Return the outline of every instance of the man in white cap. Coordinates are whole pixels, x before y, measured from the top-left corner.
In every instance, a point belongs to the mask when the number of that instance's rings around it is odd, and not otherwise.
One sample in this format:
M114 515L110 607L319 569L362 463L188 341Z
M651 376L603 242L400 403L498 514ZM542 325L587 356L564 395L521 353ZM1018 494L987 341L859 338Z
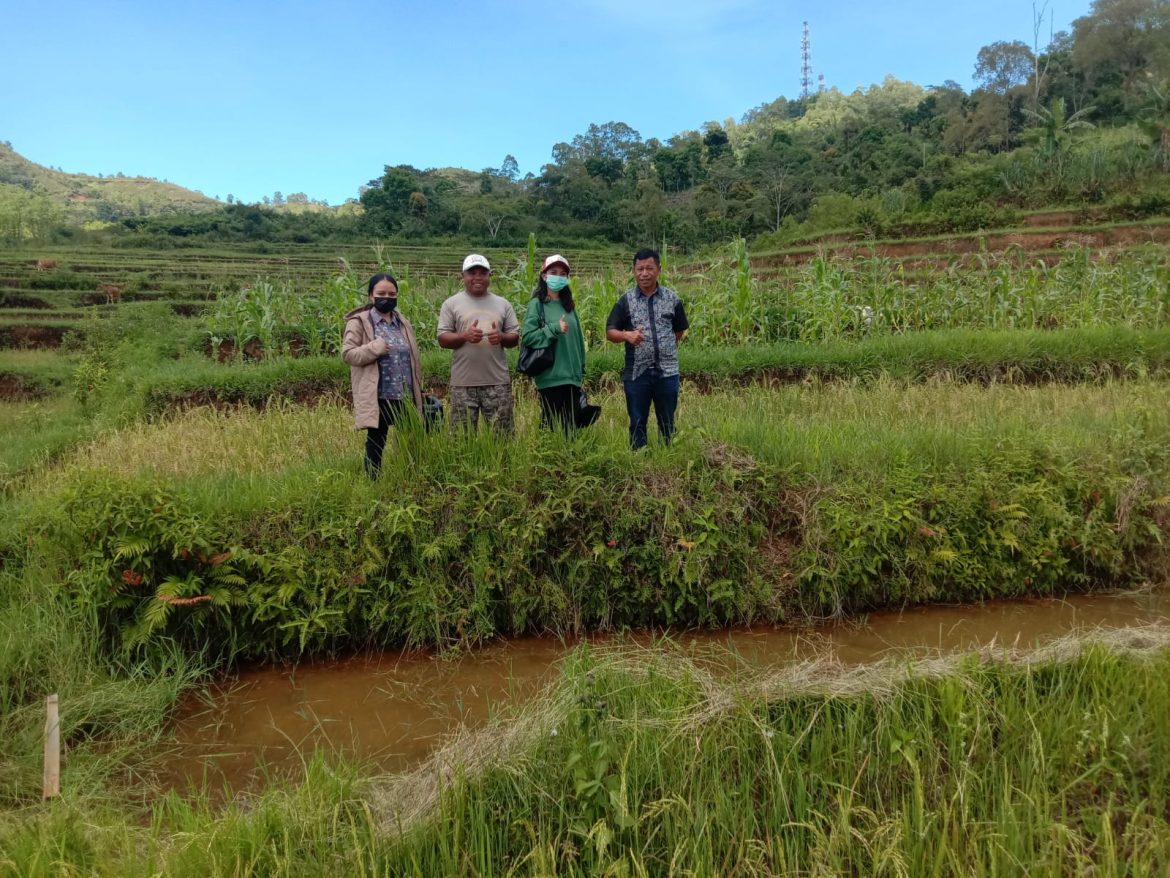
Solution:
M506 299L489 292L491 265L483 255L472 253L464 259L462 269L464 290L448 298L441 306L438 324L438 340L440 347L453 350L450 384L450 423L454 428L476 427L480 415L500 433L512 434L514 426L512 389L505 348L514 347L519 343L519 324L513 307Z

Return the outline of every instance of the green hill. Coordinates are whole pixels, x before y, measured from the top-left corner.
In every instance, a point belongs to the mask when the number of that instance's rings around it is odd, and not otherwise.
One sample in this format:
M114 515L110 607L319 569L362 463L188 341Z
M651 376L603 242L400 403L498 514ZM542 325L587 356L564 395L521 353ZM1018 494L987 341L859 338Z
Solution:
M17 201L44 213L63 212L77 220L118 220L126 217L189 212L215 209L221 202L177 185L145 177L130 177L119 174L107 177L65 173L35 163L22 156L7 143L0 143L0 201ZM43 198L47 203L36 203Z

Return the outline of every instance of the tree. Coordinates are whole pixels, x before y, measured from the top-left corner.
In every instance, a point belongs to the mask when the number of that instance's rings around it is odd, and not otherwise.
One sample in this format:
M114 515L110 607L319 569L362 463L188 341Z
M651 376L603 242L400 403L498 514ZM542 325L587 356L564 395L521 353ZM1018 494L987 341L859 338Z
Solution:
M725 152L729 148L730 140L728 134L722 127L716 126L712 126L703 137L703 143L707 150L708 162L716 162Z
M664 190L676 192L692 187L701 179L703 170L702 159L702 143L696 133L689 137L673 137L670 146L656 149L653 154L654 169Z
M715 238L725 238L731 235L742 235L752 215L747 205L756 198L756 192L744 178L742 171L737 167L733 157L728 153L710 163L704 183L696 189L694 208L696 216Z
M1133 94L1137 89L1139 79L1149 72L1158 80L1170 74L1170 0L1094 0L1090 13L1073 21L1073 57L1078 67L1097 79L1113 70L1119 74L1124 91Z
M747 153L744 160L744 170L755 196L753 207L757 216L772 230L779 230L784 217L797 205L797 198L803 203L811 186L811 176L809 170L812 154L803 143L794 143L788 132L776 131L768 145L758 144ZM833 161L834 166L840 166L840 161Z
M362 192L360 199L365 211L366 220L376 232L387 233L400 229L404 221L412 212L411 194L421 192L421 182L416 171L408 166L387 167L382 178L370 181L368 188Z
M952 153L961 154L981 150L999 152L1020 145L1018 140L1023 124L1022 104L1024 97L1018 92L1003 94L987 91L978 91L958 108L948 114L942 137L943 146Z
M513 182L517 181L519 177L519 170L518 163L514 156L507 154L499 170L499 176L504 177Z
M593 157L616 160L624 167L628 161L639 158L645 153L646 149L639 133L623 122L609 122L599 126L592 123L585 134L576 135L571 143L559 143L553 146L552 154L555 165L563 166L575 159L584 162Z
M467 231L469 228L478 232L481 228L487 235L494 242L504 226L517 218L520 214L518 207L520 199L485 195L480 195L465 199L459 203L460 231Z
M759 192L767 209L768 220L774 232L779 230L786 208L794 198L793 172L782 164L776 163L762 169L757 176Z
M590 176L602 179L612 185L619 181L622 177L624 168L621 159L597 155L585 159L585 169Z
M11 243L17 243L27 240L44 240L65 223L65 210L46 196L34 193L17 186L0 185L0 238Z
M639 183L635 197L625 200L619 207L628 230L627 237L635 237L644 241L654 241L661 237L666 228L669 218L669 211L663 193L656 180L646 179Z
M1036 67L1036 58L1032 50L1025 43L1018 41L999 41L984 47L979 50L975 67L975 78L983 88L995 93L1002 94L1014 87L1026 83Z
M1054 194L1063 195L1066 188L1065 165L1065 144L1073 131L1095 127L1081 117L1091 111L1092 107L1084 108L1070 115L1066 115L1064 98L1057 97L1052 99L1048 108L1041 107L1037 111L1025 110L1025 113L1039 123L1037 127L1030 129L1029 134L1040 142L1041 152L1047 163L1047 169Z
M582 158L593 155L616 158L624 162L635 153L642 142L641 134L625 123L612 121L600 126L592 123L585 134L575 136L572 145L579 153Z
M1151 96L1148 107L1139 121L1139 125L1149 138L1154 150L1154 164L1163 172L1170 172L1170 81L1161 88L1150 86Z
M1041 87L1047 73L1048 67L1051 62L1051 58L1044 58L1042 63L1040 47L1040 36L1043 26L1045 16L1048 15L1050 26L1050 43L1052 42L1051 27L1052 15L1048 8L1048 0L1043 3L1038 9L1034 0L1033 5L1033 53L1034 61L1032 75L1032 99L1034 104L1040 104Z
M1037 111L1025 110L1025 114L1040 124L1031 130L1037 132L1044 152L1051 156L1061 152L1069 135L1074 131L1082 129L1090 129L1095 127L1082 117L1092 111L1092 107L1083 108L1070 115L1066 115L1064 98L1057 97L1052 100L1048 108L1040 107Z

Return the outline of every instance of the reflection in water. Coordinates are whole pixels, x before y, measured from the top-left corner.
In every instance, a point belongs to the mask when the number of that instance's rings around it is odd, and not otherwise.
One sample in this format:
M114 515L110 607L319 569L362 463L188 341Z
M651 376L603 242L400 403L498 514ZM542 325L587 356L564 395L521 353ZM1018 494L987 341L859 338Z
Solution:
M420 761L460 724L475 726L486 722L496 710L521 703L554 678L555 664L572 646L549 638L527 638L498 643L455 658L438 658L426 653L385 653L293 667L269 666L245 672L192 700L180 711L177 733L185 758L170 779L170 784L181 789L206 780L214 787L251 788L266 777L295 774L315 748L322 747L370 759L386 772L404 769ZM970 650L992 642L1025 647L1048 642L1074 631L1165 622L1170 618L1170 588L1147 592L999 602L951 607L932 606L872 614L861 620L813 629L772 628L680 633L670 639L706 659L728 653L747 666L764 668L828 655L847 665L869 663L894 653L912 655ZM631 635L618 638L596 638L593 642L653 644L652 635Z

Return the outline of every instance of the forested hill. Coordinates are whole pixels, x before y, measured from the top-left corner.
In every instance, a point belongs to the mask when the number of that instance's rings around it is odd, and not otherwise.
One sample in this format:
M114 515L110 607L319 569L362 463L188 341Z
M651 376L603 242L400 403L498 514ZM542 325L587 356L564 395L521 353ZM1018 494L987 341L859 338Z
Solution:
M531 229L569 238L601 237L624 242L664 240L686 247L743 235L776 243L836 228L879 235L942 232L1012 224L1015 211L1054 205L1141 216L1170 212L1170 0L1095 0L1089 13L1037 51L1019 39L985 45L972 60L977 87L969 93L953 81L927 87L893 79L847 94L834 90L795 100L782 97L748 112L739 121L709 122L663 141L645 138L623 121L594 125L570 142L556 144L541 174L518 180L514 160L482 171L477 192L456 191L443 175L401 166L386 168L361 196L367 227L382 234L421 237L438 234L470 234L490 240L510 239ZM1036 32L1048 33L1041 19Z
M84 220L110 220L130 216L182 213L216 209L220 202L175 184L146 177L128 177L122 174L103 176L68 173L39 165L22 156L6 141L0 144L0 201L20 200L26 211L30 210L44 222L59 222L68 218Z
M187 191L190 201L142 198L128 211L112 194L135 182L185 192L154 181L78 177L57 173L41 188L74 206L93 204L92 215L117 222L105 233L136 237L146 244L178 240L317 240L374 236L398 240L455 239L501 245L521 243L534 231L546 242L609 241L630 243L665 240L684 249L743 236L766 248L830 232L890 237L1012 226L1021 210L1056 206L1107 217L1134 218L1170 214L1170 0L1094 0L1090 12L1038 50L1017 39L985 45L972 60L977 86L969 92L951 80L931 87L890 79L847 95L835 89L796 99L778 98L734 119L711 121L663 140L644 137L626 121L595 124L569 142L552 145L550 163L521 179L515 159L506 155L499 167L476 171L388 166L361 188L360 201L331 210L295 210L278 192L266 205L219 205ZM0 202L0 236L26 239L48 234L20 217L6 226ZM16 153L0 151L0 188L25 185L9 167ZM152 205L186 217L151 218Z

